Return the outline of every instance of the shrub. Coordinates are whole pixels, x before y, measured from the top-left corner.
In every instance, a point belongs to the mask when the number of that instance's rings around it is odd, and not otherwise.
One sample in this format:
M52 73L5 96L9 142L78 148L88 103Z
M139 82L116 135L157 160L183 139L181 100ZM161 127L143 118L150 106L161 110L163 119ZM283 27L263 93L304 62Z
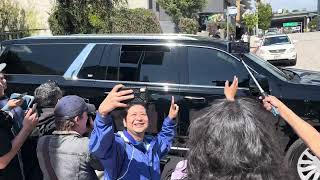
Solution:
M110 10L111 18L110 17L111 24L105 14L100 11L96 11L94 8L86 7L82 12L77 14L73 9L69 9L63 8L58 5L54 10L49 19L50 29L54 35L61 34L88 33L154 33L161 33L161 29L160 24L156 16L152 11L145 9L129 9L125 8L115 9Z
M198 31L199 26L198 22L194 19L188 18L182 18L181 20L180 18L179 24L178 26L181 33L194 34L196 34Z
M114 15L112 19L113 23L113 32L116 33L161 33L161 29L160 24L155 14L150 10L140 8L136 9L131 9L121 8L123 9L116 10Z

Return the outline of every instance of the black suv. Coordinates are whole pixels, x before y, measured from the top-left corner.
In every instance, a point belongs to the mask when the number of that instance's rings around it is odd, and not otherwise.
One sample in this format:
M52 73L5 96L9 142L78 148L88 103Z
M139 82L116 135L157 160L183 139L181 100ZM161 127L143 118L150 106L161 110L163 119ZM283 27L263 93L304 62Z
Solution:
M6 72L10 92L27 92L31 94L37 86L48 80L55 80L67 94L78 94L97 106L114 85L121 83L126 86L147 87L149 100L148 111L150 119L149 133L157 133L161 127L163 119L169 110L170 98L174 96L181 109L178 119L177 135L169 155L162 162L163 168L162 179L168 178L177 161L181 159L187 151L186 145L188 128L190 120L196 118L198 113L216 99L223 98L224 82L227 80L232 81L234 75L239 77L239 87L238 96L258 96L258 91L240 60L239 56L228 52L228 42L203 38L196 36L174 35L123 35L101 36L76 35L74 36L34 37L2 42L2 53L0 57L0 63L7 63ZM294 112L313 125L318 127L320 118L320 73L314 72L290 69L280 69L248 52L241 57L247 64L264 89L266 91L284 101ZM291 128L281 121L279 131L283 136L284 149L287 153L288 161L297 168L297 163L308 152L303 144L294 143L298 138ZM122 129L121 121L115 120L115 125L118 130Z

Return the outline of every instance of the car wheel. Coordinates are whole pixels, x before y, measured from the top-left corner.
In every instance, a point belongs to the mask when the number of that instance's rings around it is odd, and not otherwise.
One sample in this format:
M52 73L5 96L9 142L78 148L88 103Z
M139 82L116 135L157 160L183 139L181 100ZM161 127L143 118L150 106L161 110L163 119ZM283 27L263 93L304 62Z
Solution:
M171 176L175 169L177 164L181 161L185 159L181 157L171 157L167 164L165 165L163 170L161 174L161 180L171 180Z
M320 179L320 161L310 150L304 143L301 139L299 139L293 143L290 147L286 154L285 159L285 163L295 171L298 178L299 176L301 180L316 180Z
M289 63L291 67L292 66L295 66L297 61L297 59L294 60Z

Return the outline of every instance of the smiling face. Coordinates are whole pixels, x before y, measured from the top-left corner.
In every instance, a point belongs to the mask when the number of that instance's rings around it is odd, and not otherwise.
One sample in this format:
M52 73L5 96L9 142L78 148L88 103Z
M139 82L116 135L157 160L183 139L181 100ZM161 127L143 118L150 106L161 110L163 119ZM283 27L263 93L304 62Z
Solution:
M135 140L140 141L143 139L145 131L147 130L148 126L148 118L145 107L141 105L134 105L130 107L127 112L127 115L123 121L124 126L126 127L129 134L132 135Z

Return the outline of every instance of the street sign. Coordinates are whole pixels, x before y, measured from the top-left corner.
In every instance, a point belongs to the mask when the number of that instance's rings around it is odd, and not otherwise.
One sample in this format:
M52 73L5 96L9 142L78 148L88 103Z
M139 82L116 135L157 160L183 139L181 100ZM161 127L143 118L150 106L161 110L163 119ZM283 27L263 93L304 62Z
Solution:
M288 23L283 23L283 27L294 27L299 25L301 23L297 22L286 22Z
M227 15L232 16L236 16L237 14L237 7L233 6L228 6L227 9Z

